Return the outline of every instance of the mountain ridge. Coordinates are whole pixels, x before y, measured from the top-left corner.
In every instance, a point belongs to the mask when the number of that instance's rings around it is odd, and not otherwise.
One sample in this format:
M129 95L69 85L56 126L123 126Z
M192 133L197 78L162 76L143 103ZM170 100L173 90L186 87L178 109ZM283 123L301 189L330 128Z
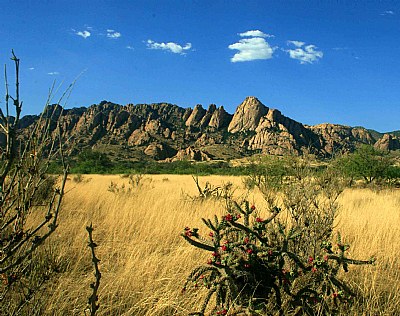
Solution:
M57 104L46 110L49 114L54 108L60 117L61 128L65 136L66 149L72 156L84 149L90 148L114 153L117 159L143 159L171 161L187 159L192 160L205 160L237 158L258 153L277 155L295 154L300 155L306 152L310 152L322 157L332 156L337 153L352 152L359 144L369 144L385 150L393 150L400 149L398 138L394 135L386 136L375 131L370 131L362 127L351 127L338 124L325 123L312 126L306 125L284 115L279 110L265 106L255 97L246 97L233 114L227 113L223 106L212 104L206 109L199 104L192 109L168 103L138 104L121 105L106 101L91 106L61 110ZM30 115L21 118L20 125L24 134L39 117Z

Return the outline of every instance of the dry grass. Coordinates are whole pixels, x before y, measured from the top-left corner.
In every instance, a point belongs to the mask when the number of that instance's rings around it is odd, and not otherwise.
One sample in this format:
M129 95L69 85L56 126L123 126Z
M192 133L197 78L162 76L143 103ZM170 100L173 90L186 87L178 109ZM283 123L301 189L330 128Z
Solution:
M373 256L377 258L375 266L353 267L347 277L360 291L364 295L365 299L356 311L354 315L400 315L400 263L399 259L400 249L400 190L375 192L367 189L346 190L341 198L342 209L337 227L343 234L352 247L350 252L353 257L366 258Z
M118 184L128 183L128 179L117 176L90 176L79 183L69 181L59 228L52 240L56 253L60 253L57 260L61 270L61 278L55 280L45 297L46 315L83 315L90 292L89 284L94 281L85 228L92 221L95 229L94 238L98 244L97 255L101 260L100 267L102 274L99 296L100 308L98 315L187 315L202 298L194 293L181 294L181 288L188 274L193 267L206 260L206 254L194 249L179 236L184 226L205 228L200 219L225 212L222 203L216 200L194 201L185 200L182 192L195 195L196 189L191 176L160 175L148 177L139 189L134 189L131 194L116 194L106 190L112 181ZM346 190L341 198L342 210L338 219L337 228L352 246L351 255L356 258L368 258L373 255L378 258L377 265L368 267L352 267L346 278L355 285L367 299L354 309L354 315L400 315L400 264L397 257L400 252L399 232L400 228L400 191L386 191L377 193L367 190ZM207 181L217 185L229 181L242 188L242 182L240 178L212 176L200 178L200 183ZM261 197L253 192L248 198L259 206L263 205ZM244 190L240 189L235 193L242 194Z

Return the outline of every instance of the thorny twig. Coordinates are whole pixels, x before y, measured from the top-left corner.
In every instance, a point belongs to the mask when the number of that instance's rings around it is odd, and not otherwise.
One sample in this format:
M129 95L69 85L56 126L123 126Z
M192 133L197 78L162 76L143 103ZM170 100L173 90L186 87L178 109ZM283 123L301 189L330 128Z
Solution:
M97 291L100 285L101 273L99 269L98 264L100 261L96 256L95 251L95 247L96 249L97 245L93 240L92 235L93 230L92 222L89 227L88 225L86 228L89 237L89 241L88 245L91 250L91 255L93 264L95 271L94 275L95 277L95 282L91 283L90 286L92 290L92 293L88 300L89 307L90 313L91 316L94 316L99 308Z

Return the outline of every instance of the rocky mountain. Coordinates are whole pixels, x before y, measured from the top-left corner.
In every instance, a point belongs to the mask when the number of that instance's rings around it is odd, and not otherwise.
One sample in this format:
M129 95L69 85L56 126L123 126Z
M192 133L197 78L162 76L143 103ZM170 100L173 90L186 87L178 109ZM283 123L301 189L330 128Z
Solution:
M377 141L374 145L375 148L382 150L390 151L400 149L400 138L397 137L390 134L384 134L382 138Z
M305 152L311 152L321 156L329 156L334 154L352 151L360 144L370 144L385 150L400 149L399 139L391 135L385 135L379 139L366 129L361 127L351 127L333 124L323 124L312 126L306 126L284 115L278 110L267 107L254 97L247 97L237 108L233 115L227 113L223 107L212 104L206 109L200 104L191 109L167 103L127 105L123 106L105 101L87 108L76 108L64 110L55 105L47 109L47 115L54 110L59 116L67 150L72 156L84 149L90 148L106 152L115 159L128 159L132 160L145 159L171 161L184 159L202 161L237 158L258 153L278 155L292 154L299 155ZM22 117L20 124L22 131L26 133L39 116L31 116Z
M366 144L373 145L376 141L369 131L364 128L358 127L351 127L335 124L330 124L326 123L307 127L321 138L321 146L326 153L331 154L338 152L342 153L354 151L357 146L361 144Z
M247 97L237 108L230 123L228 127L228 132L233 133L252 131L255 131L258 126L261 119L263 117L267 114L269 109L260 102L257 98L253 97Z
M397 130L389 132L381 133L377 131L372 129L368 129L368 130L375 139L379 139L383 137L384 134L389 134L393 136L400 137L400 130Z

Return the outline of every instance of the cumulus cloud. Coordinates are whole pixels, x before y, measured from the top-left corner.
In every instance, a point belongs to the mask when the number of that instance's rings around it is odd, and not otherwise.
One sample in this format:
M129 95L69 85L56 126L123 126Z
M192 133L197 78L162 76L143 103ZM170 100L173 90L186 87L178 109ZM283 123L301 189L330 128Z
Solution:
M172 52L172 53L184 55L186 51L191 49L192 45L191 43L186 43L185 47L181 45L173 42L163 43L158 43L150 39L148 40L147 41L147 45L148 49L165 50Z
M48 72L50 73L46 73L49 75L59 75L59 72Z
M112 29L108 29L106 30L107 32L106 36L109 38L114 39L120 38L122 35L121 33L116 31Z
M253 30L242 33L239 33L239 36L244 37L251 37L249 38L245 38L240 40L236 43L229 45L228 48L232 50L238 50L238 52L231 58L231 62L242 62L255 60L266 59L271 59L273 55L275 48L271 47L265 39L267 37L274 37L271 35L266 34L261 31L257 30Z
M130 45L127 45L126 48L130 50L134 50L134 47Z
M29 70L34 70L35 68L34 67L30 67Z
M288 45L292 45L296 47L295 49L290 49L285 51L289 53L290 58L294 59L299 60L301 64L305 64L307 63L311 64L317 61L323 57L323 52L315 49L317 49L318 48L314 45L307 45L306 46L304 42L296 41L288 41L287 43Z
M75 32L75 34L84 38L85 39L91 36L91 32L87 31L89 30L85 30L83 31L79 31Z
M243 33L239 33L239 36L244 37L255 37L272 38L276 36L269 34L267 34L259 30L251 30Z

